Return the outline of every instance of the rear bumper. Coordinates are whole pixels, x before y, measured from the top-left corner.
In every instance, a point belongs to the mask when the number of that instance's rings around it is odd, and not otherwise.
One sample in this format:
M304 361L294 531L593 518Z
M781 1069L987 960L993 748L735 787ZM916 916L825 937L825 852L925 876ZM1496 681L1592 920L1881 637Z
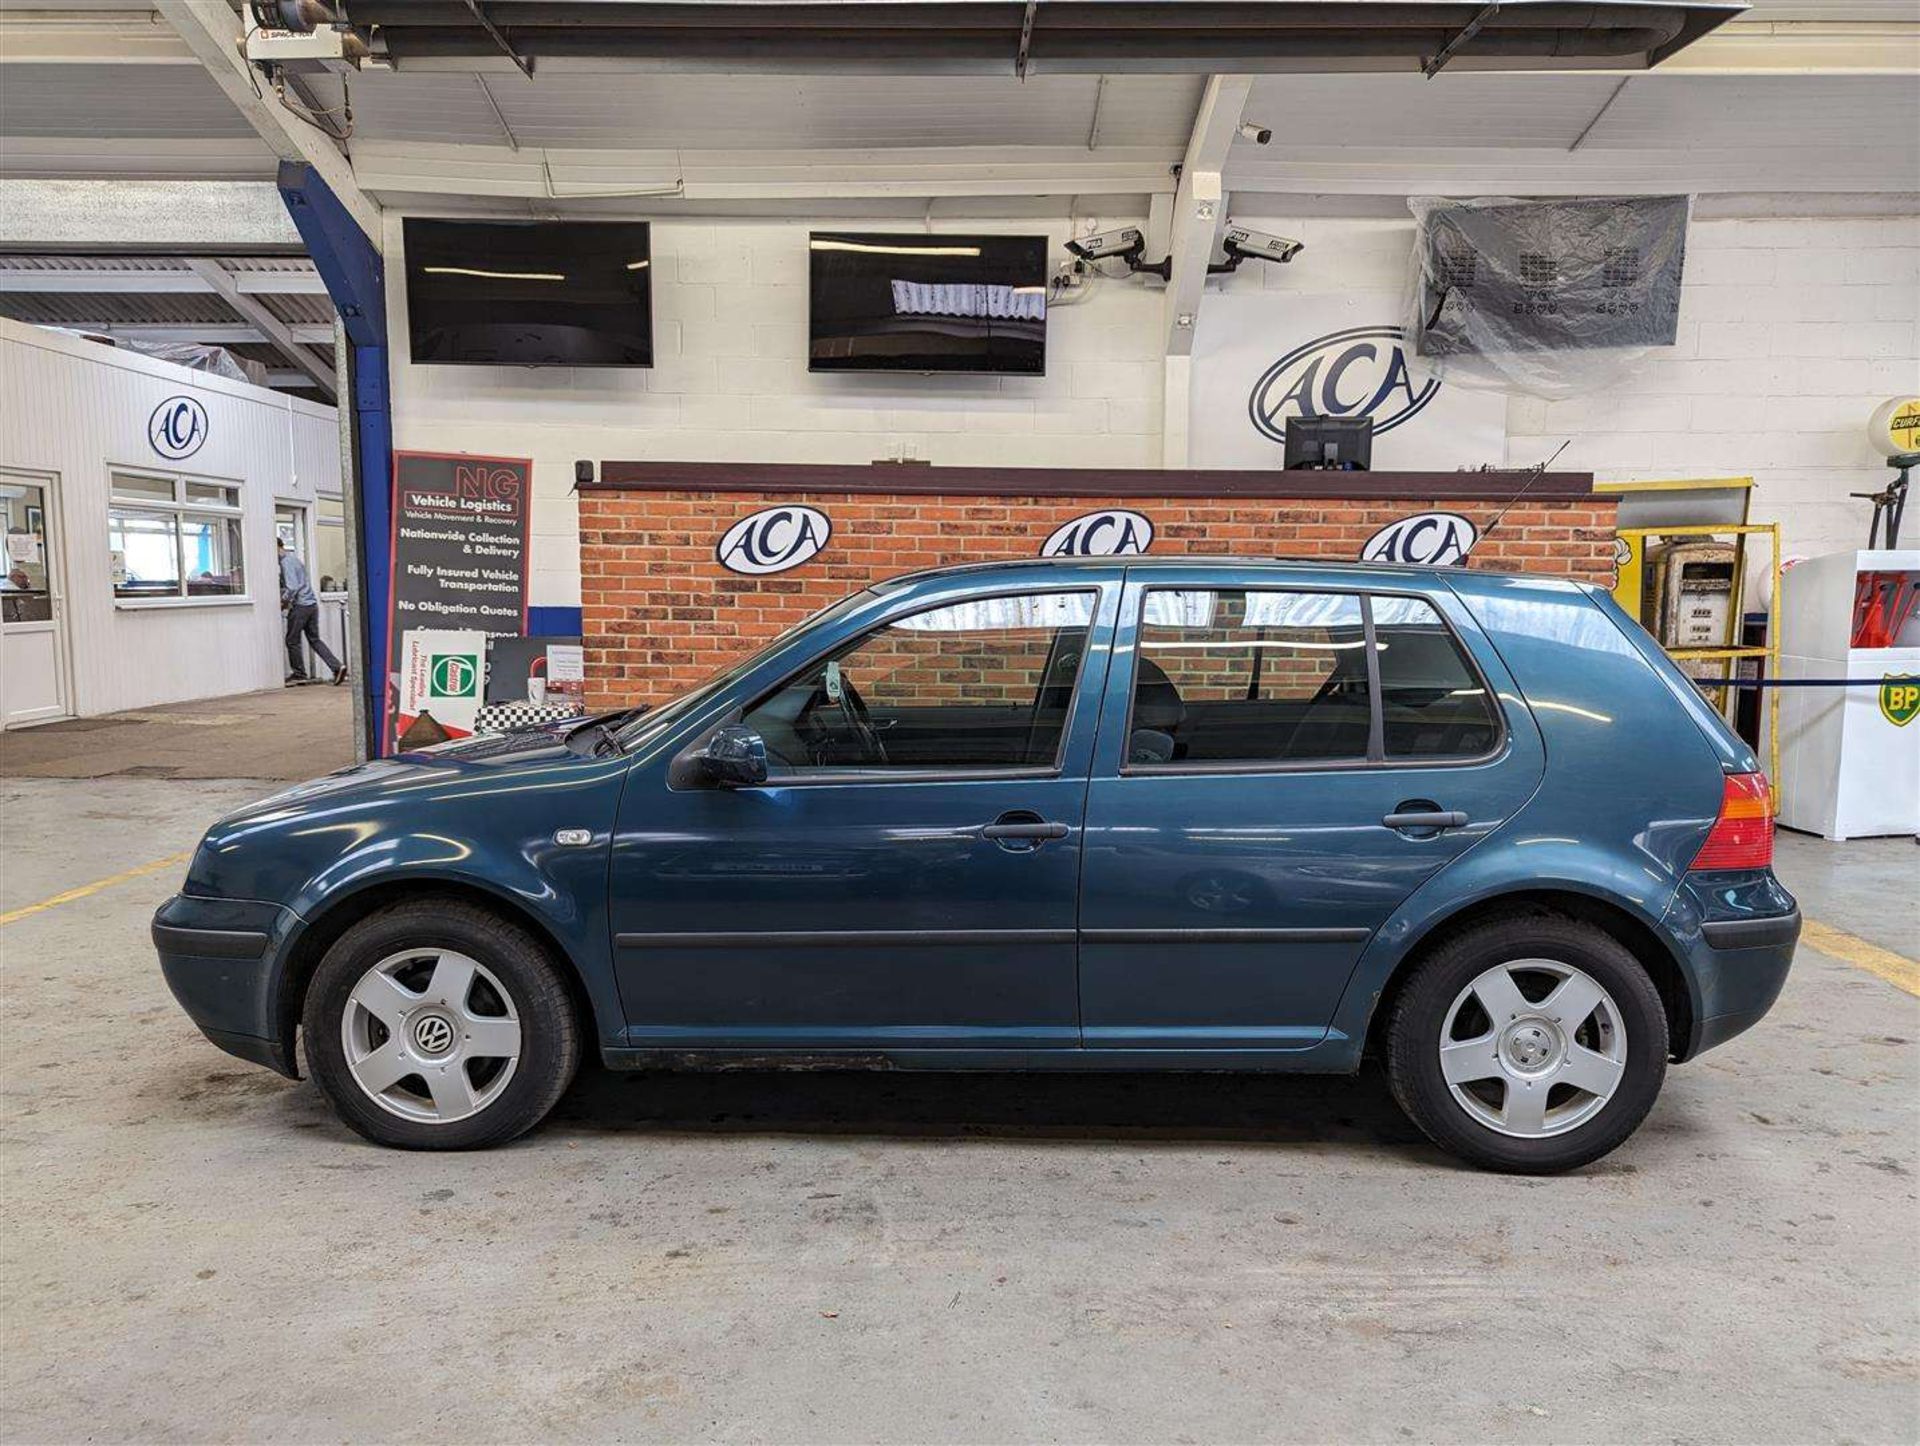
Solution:
M1672 936L1687 957L1692 1021L1686 1040L1676 1042L1676 1058L1685 1060L1729 1040L1757 1023L1772 1007L1787 980L1802 924L1801 915L1792 897L1767 873L1742 876L1692 875L1680 891L1666 920Z
M275 962L298 919L290 909L264 901L213 899L179 894L163 903L150 928L165 980L180 1005L212 1043L232 1054L297 1079L290 1041L278 1021Z

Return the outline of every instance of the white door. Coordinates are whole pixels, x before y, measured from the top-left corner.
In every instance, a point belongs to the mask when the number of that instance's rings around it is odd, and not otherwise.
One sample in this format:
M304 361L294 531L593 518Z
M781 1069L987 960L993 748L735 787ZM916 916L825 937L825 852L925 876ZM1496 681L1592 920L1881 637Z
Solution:
M10 727L64 717L69 713L56 489L53 475L0 469L0 527L4 532L4 576L0 576L0 725Z

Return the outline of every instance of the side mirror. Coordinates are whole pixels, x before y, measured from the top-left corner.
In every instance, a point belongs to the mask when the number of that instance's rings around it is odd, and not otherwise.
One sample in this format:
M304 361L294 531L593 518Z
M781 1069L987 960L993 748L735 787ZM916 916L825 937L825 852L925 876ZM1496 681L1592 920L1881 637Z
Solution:
M701 753L697 755L700 777L711 786L726 788L749 787L764 784L768 777L767 747L764 738L754 730L742 725L734 724L721 727L711 735Z

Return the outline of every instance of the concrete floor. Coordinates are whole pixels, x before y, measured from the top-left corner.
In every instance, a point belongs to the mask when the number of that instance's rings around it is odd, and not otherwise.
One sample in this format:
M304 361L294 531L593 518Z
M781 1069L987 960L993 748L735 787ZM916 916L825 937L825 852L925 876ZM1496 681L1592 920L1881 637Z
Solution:
M1380 1082L1232 1077L612 1076L590 1072L547 1128L504 1152L411 1156L368 1147L336 1125L313 1089L231 1061L200 1039L164 991L144 932L150 911L179 881L175 863L0 926L0 1436L7 1440L962 1440L1915 1441L1920 1433L1920 998L1804 948L1779 1008L1760 1028L1674 1074L1637 1138L1584 1174L1515 1180L1457 1169L1400 1119ZM8 839L0 912L189 848L211 815L272 785L122 778L0 781ZM1786 837L1780 871L1825 922L1911 954L1920 932L1920 854L1908 840L1837 845Z
M320 684L223 697L43 725L0 734L0 777L232 779L301 780L340 768L353 760L351 688Z

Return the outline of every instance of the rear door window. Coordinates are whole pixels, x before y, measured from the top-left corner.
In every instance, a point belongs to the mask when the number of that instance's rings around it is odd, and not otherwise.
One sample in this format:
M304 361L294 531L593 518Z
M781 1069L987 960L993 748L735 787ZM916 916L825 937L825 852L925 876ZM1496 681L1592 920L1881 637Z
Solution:
M1359 595L1239 589L1147 591L1139 635L1129 754L1131 764L1365 761L1369 748L1371 683L1365 659L1364 626Z
M1479 757L1491 751L1500 737L1499 713L1486 685L1438 611L1424 600L1403 596L1259 589L1180 589L1147 590L1138 633L1127 759L1129 768L1404 763Z
M1500 724L1493 697L1439 613L1427 601L1389 595L1371 598L1379 669L1385 755L1388 761L1470 757L1486 754L1497 742Z

